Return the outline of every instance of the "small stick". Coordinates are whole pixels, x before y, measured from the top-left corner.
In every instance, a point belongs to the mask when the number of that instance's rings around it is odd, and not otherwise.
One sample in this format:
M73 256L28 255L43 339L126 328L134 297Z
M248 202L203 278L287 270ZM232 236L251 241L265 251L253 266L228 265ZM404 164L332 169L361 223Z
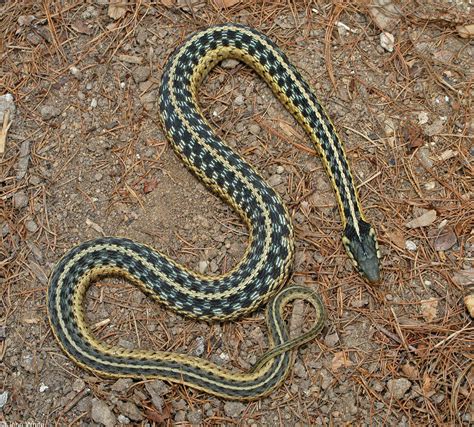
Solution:
M1 128L0 133L0 154L3 154L5 151L6 139L8 131L12 123L9 119L10 113L11 112L7 109L4 114L2 130Z

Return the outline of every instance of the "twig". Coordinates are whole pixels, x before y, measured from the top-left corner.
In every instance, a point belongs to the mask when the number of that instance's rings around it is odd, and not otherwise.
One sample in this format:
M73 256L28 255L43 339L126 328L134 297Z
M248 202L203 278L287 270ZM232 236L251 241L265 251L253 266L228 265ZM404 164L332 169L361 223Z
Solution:
M2 154L5 152L6 140L8 131L12 123L9 119L10 111L7 109L4 114L2 130L1 128L0 133L0 154Z

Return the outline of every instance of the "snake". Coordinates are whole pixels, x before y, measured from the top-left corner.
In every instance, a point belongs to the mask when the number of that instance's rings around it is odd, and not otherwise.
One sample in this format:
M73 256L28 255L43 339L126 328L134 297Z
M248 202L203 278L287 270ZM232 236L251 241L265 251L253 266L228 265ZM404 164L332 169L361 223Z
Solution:
M249 229L249 243L243 256L236 266L221 275L209 276L190 270L149 246L123 237L103 237L83 242L69 250L56 264L50 276L47 298L47 307L50 326L62 349L77 365L102 377L156 378L190 387L229 400L254 400L268 395L286 379L295 361L295 349L316 337L323 327L326 315L323 303L317 292L308 286L286 285L291 273L295 249L294 232L289 212L278 194L247 161L218 137L203 114L198 102L198 90L208 73L224 59L231 58L241 61L255 70L270 87L275 95L305 130L319 153L336 194L343 227L342 242L355 267L368 282L378 282L380 277L379 259L380 253L374 228L365 219L342 142L326 112L307 82L278 46L268 37L257 30L241 24L227 23L206 28L191 35L171 54L163 70L158 102L162 127L170 144L183 163L210 189L230 205L239 215ZM269 331L268 350L248 372L236 372L213 363L206 359L176 352L132 349L107 344L96 338L86 320L84 305L87 290L92 283L104 276L120 276L168 308L188 317L206 321L230 321L255 311L258 307L266 305L266 321ZM287 304L296 299L307 301L315 310L314 318L301 335L291 338L284 317Z

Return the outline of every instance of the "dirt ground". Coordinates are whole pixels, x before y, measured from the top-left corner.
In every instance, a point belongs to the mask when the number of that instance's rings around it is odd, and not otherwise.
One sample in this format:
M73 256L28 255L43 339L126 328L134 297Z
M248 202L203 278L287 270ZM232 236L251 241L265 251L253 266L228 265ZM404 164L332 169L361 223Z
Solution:
M474 46L462 31L472 13L467 1L393 2L280 1L198 0L120 2L114 9L106 0L83 2L54 2L48 7L39 2L7 2L0 7L1 55L0 95L11 94L16 107L0 164L1 219L0 328L0 421L71 425L157 424L170 425L468 425L474 421L473 324L462 302L466 287L473 279L473 191L472 166L474 122L472 112ZM376 226L381 247L383 279L379 286L370 286L354 271L341 243L342 229L333 190L305 134L254 71L232 60L217 67L205 81L199 95L204 114L227 143L244 156L281 194L291 213L296 231L297 250L292 281L317 289L328 311L327 325L318 339L299 349L296 364L283 386L266 398L251 403L227 402L183 386L158 381L103 380L75 366L61 351L50 330L45 306L48 276L61 255L80 242L105 235L122 235L151 245L184 265L210 275L225 272L237 263L246 249L247 230L236 214L195 179L179 161L163 135L158 118L157 96L162 68L173 49L192 32L211 24L232 21L248 24L264 32L281 46L314 88L342 135L367 218ZM230 369L248 370L268 346L263 310L231 324L196 322L163 309L125 281L109 278L98 282L88 291L87 314L99 339L125 347L175 351L204 357ZM313 315L308 307L304 317L309 323Z

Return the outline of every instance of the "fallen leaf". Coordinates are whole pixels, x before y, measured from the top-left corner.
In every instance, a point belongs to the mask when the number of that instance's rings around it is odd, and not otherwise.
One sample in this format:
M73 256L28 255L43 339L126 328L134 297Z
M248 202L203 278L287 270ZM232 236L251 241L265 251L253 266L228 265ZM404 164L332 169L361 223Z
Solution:
M121 54L117 56L119 60L127 63L136 64L141 64L143 61L142 57L135 56L131 55Z
M94 222L87 218L86 219L86 225L87 225L92 228L97 232L102 235L105 236L105 233L102 227Z
M43 284L47 284L48 282L48 276L44 271L40 265L39 265L33 261L30 261L28 265L30 270L31 271L32 271L36 278Z
M40 318L38 317L34 317L31 315L28 316L30 317L26 317L22 319L23 322L27 324L36 324L40 323Z
M436 220L437 214L435 210L429 210L422 215L405 224L406 226L407 227L412 229L415 228L425 227L430 225Z
M474 318L474 294L472 294L464 297L464 302L467 309L471 317Z
M456 29L461 38L473 38L474 36L474 24L469 24L467 25L457 26Z
M224 8L228 8L240 2L242 0L212 0L213 4L218 8L222 9Z
M408 363L406 363L400 367L402 371L409 379L414 380L418 379L419 377L419 371L417 367L412 365Z
M31 24L36 18L34 15L23 15L19 17L17 21L20 26L27 26Z
M438 156L437 160L441 161L445 161L457 156L459 153L456 151L451 149L447 149L449 150L446 150Z
M448 229L443 230L437 237L434 242L434 249L437 251L445 251L453 247L457 242L457 238L452 228L448 228Z
M473 285L474 285L474 268L469 268L471 269L460 270L454 273L453 278L457 283L459 286L466 287Z
M398 5L394 2L390 0L373 0L370 5L369 9L369 13L372 18L375 24L382 30L390 30L394 29L398 22L402 14Z
M462 270L455 272L453 276L454 281L461 287L465 288L464 292L465 296L464 299L464 303L470 315L470 316L474 318L474 268L469 268L471 269Z
M422 128L417 124L410 122L406 122L402 128L401 135L403 140L405 144L409 145L410 148L418 148L424 144Z
M405 237L403 233L399 230L392 230L394 231L387 232L385 233L391 242L401 249L405 248Z
M164 423L171 418L171 409L170 405L166 405L163 409L161 413L156 410L148 408L145 412L145 416L146 416L148 420L153 421L160 424Z
M145 194L152 192L157 186L157 180L155 179L150 179L152 180L147 180L145 181L143 186L143 190Z
M434 298L429 299L421 301L420 310L422 315L426 322L430 323L431 322L436 318L437 314L438 300Z
M433 382L429 374L425 373L423 376L422 392L425 397L431 397L435 392L433 389Z
M121 18L126 14L127 10L127 5L128 1L126 0L110 0L109 6L108 9L108 16L113 19L117 20Z
M82 21L76 20L78 21L73 22L71 26L74 30L80 33L88 35L92 34L92 28L91 28Z
M333 370L337 370L342 367L347 367L352 366L352 362L346 357L346 352L342 351L340 352L335 353L334 357L332 360L331 365Z
M294 137L296 136L299 139L303 139L304 137L297 131L296 131L294 127L283 121L279 121L279 126L284 132L287 136Z
M112 31L117 28L118 28L120 24L117 22L112 22L106 26L106 29L110 31Z

